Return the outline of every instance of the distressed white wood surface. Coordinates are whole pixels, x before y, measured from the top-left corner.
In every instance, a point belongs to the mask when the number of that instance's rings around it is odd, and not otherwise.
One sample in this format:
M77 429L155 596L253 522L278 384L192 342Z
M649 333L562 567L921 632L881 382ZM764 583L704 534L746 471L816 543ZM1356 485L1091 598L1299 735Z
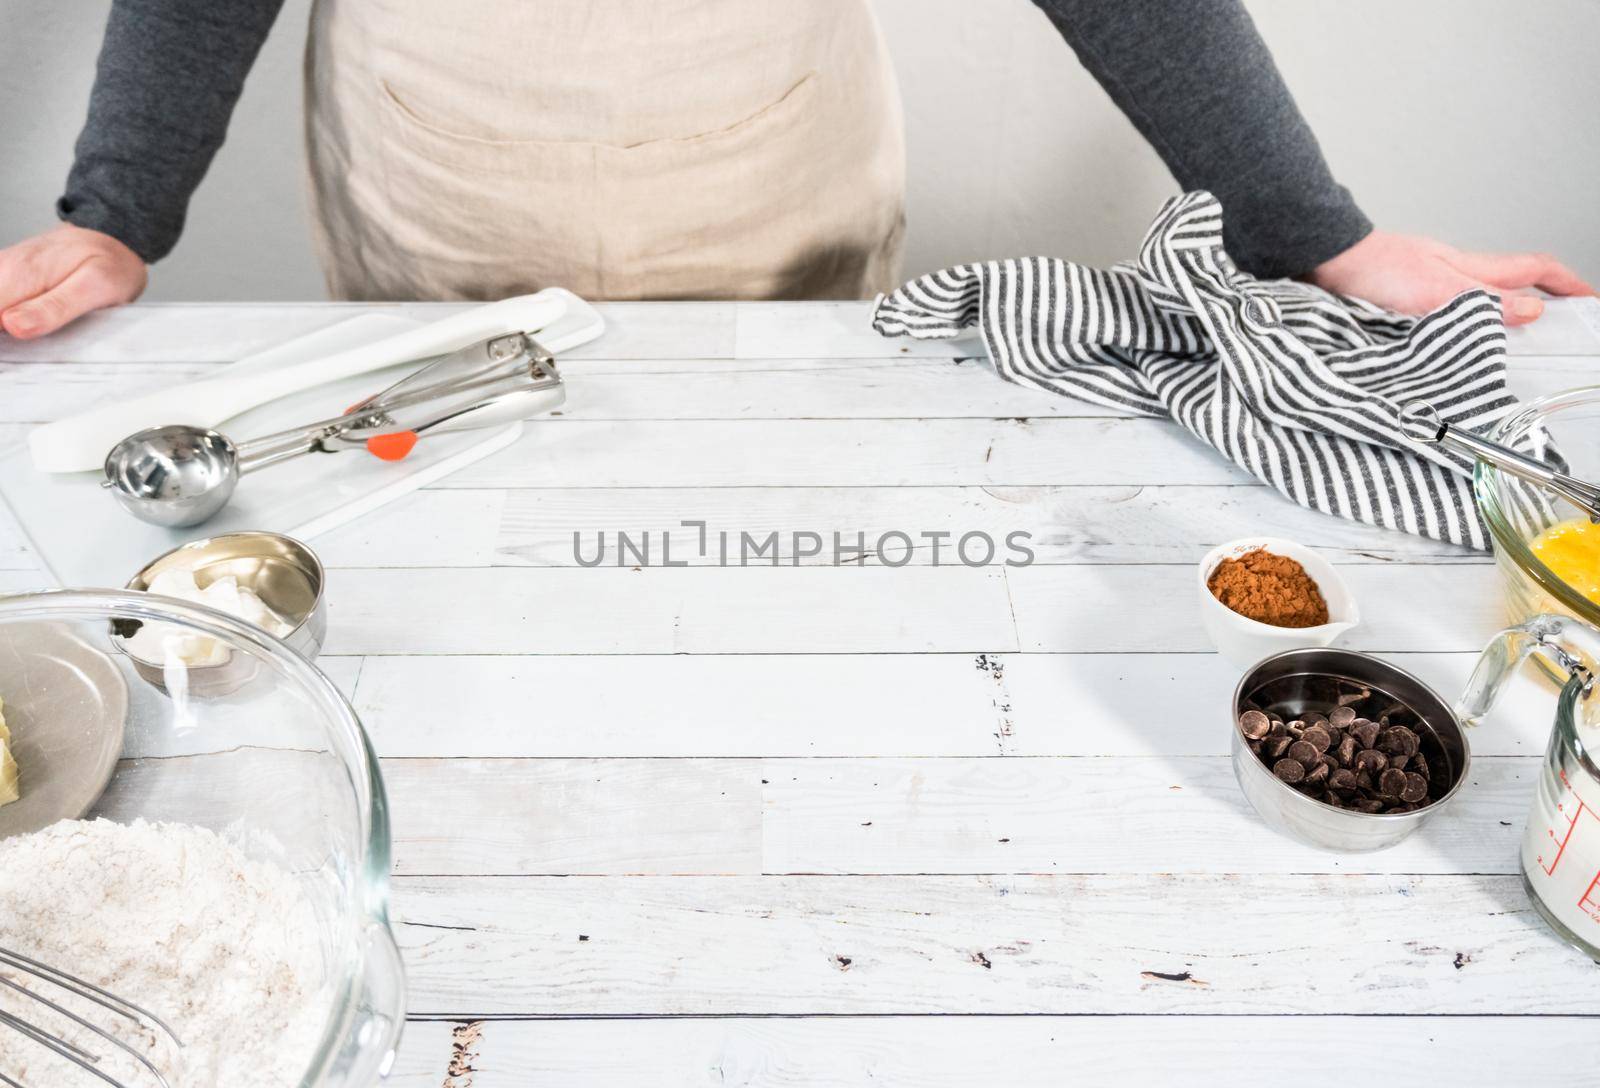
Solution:
M973 343L882 341L858 304L608 304L609 334L564 361L573 401L508 452L316 542L332 572L326 669L360 710L381 756L394 808L398 930L409 964L415 1017L395 1083L485 1088L527 1084L1059 1084L1065 1069L1084 1081L1347 1084L1353 1070L1335 1061L1240 1061L1268 1040L1360 1037L1383 1056L1386 1080L1496 1085L1581 1077L1600 1060L1594 966L1554 940L1532 914L1516 877L1516 843L1548 723L1549 693L1530 680L1474 737L1473 783L1449 810L1396 850L1353 858L1303 849L1263 828L1232 783L1224 708L1237 673L1211 653L1195 614L1193 561L1221 539L1269 530L1321 547L1353 586L1366 620L1346 643L1385 654L1448 694L1460 690L1477 649L1501 621L1496 573L1482 555L1301 512L1169 427L998 382ZM207 373L223 362L372 309L438 317L454 306L144 305L95 316L48 342L0 341L0 443L77 407ZM292 792L295 760L265 722L238 721L231 753L201 737L127 765L123 801L190 760L224 761L237 791ZM1525 397L1595 381L1600 342L1574 303L1554 303L1551 321L1512 335L1511 387ZM920 533L1029 532L1034 566L965 568ZM731 533L781 534L777 565L724 568L694 553L688 518ZM828 552L835 529L847 544L897 529L919 538L900 569L875 553L839 569ZM0 515L0 593L37 585L33 556ZM675 568L616 566L616 532L671 538ZM572 545L606 531L614 546L601 569L579 566ZM477 1049L458 1053L454 1029L482 1016ZM821 534L823 556L796 555L795 531Z
M326 651L337 654L542 654L791 653L1046 652L1153 654L1210 652L1195 603L1198 581L1192 565L1100 565L1076 566L737 567L633 568L347 568L341 571ZM1341 572L1363 608L1363 624L1347 636L1346 645L1376 651L1463 651L1479 649L1502 622L1495 570L1486 564L1368 564L1345 566Z
M825 1013L1366 1014L1600 1013L1595 965L1549 937L1528 906L1516 876L1466 876L1157 874L1060 876L676 877L398 879L399 937L410 964L411 1006L416 1015Z
M526 1088L529 1070L538 1070L564 1088L612 1088L616 1085L767 1086L791 1088L849 1084L881 1084L907 1088L971 1088L975 1085L1045 1088L1071 1084L1225 1084L1239 1088L1282 1088L1287 1078L1279 1063L1256 1055L1295 1052L1295 1038L1348 1041L1355 1035L1381 1057L1386 1073L1407 1084L1574 1084L1574 1071L1600 1066L1600 1035L1585 1018L1385 1017L1354 1022L1345 1017L1233 1016L1179 1017L948 1016L805 1019L757 1018L495 1021L467 1024L422 1022L412 1024L392 1083L399 1088L438 1088L451 1057L460 1055L462 1075L442 1081L449 1088L477 1088ZM1331 1060L1296 1062L1291 1083L1312 1088L1348 1088L1360 1063Z

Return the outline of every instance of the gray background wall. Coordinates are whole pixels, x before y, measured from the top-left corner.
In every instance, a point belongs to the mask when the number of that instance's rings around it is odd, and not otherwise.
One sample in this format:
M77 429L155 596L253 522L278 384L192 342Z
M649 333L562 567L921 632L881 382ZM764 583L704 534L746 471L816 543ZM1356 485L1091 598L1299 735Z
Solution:
M1591 57L1600 36L1600 4L1590 0L1532 0L1514 5L1484 0L1257 0L1248 4L1335 168L1375 220L1390 229L1431 234L1467 247L1550 249L1593 279L1600 278L1600 139L1593 114L1600 99L1600 70ZM911 189L908 274L967 259L1040 252L1101 264L1130 255L1154 209L1174 188L1169 176L1028 0L876 0L907 102ZM193 206L187 235L174 255L156 268L149 297L159 299L301 299L322 297L322 282L306 243L299 152L299 71L309 0L290 0L247 89L227 143ZM47 226L85 106L107 0L0 0L0 245Z

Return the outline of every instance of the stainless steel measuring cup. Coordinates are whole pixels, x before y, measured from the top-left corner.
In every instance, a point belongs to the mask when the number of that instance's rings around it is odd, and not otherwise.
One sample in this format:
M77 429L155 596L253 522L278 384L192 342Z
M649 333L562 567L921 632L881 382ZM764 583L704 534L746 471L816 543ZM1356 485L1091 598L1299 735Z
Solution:
M240 443L213 429L179 425L148 428L122 439L106 456L104 483L125 509L142 520L171 528L202 524L226 505L242 475L309 453L361 448L385 460L400 460L426 434L479 428L526 418L562 405L566 393L553 357L528 333L498 336L428 362L408 377L332 418Z

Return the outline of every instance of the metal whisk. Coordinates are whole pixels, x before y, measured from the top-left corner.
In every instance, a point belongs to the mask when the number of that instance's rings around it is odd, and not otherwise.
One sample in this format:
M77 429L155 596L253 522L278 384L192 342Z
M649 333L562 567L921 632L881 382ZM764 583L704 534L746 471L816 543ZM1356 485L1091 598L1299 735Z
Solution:
M169 1026L153 1013L76 976L0 946L0 972L7 971L29 977L35 984L27 986L4 973L0 973L0 985L78 1025L103 1041L124 1052L146 1069L163 1088L170 1088L169 1081L153 1063L133 1046L41 993L36 985L41 983L67 992L149 1030L157 1030L181 1047L182 1043ZM0 1029L8 1028L74 1064L113 1088L135 1088L110 1075L101 1067L101 1058L83 1047L19 1015L0 1009ZM0 1070L0 1084L12 1088L42 1088L25 1085Z

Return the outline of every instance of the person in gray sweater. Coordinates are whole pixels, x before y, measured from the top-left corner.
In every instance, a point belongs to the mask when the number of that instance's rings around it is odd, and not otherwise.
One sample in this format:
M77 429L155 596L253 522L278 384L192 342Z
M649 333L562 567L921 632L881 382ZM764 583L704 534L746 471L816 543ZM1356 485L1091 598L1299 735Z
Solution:
M895 286L904 224L904 149L899 98L869 0L586 0L475 0L471 3L318 0L306 58L306 133L315 241L333 296L352 299L487 299L559 284L593 298L861 298ZM1500 293L1508 324L1535 319L1543 305L1527 288L1562 294L1593 293L1579 277L1548 255L1467 253L1430 239L1378 232L1336 180L1240 0L1035 0L1097 80L1159 154L1183 189L1209 189L1224 205L1227 248L1241 268L1262 277L1295 277L1405 313L1421 313L1474 286ZM0 251L0 328L19 339L46 335L86 312L136 299L153 264L171 251L282 0L113 0L86 122L53 229Z

